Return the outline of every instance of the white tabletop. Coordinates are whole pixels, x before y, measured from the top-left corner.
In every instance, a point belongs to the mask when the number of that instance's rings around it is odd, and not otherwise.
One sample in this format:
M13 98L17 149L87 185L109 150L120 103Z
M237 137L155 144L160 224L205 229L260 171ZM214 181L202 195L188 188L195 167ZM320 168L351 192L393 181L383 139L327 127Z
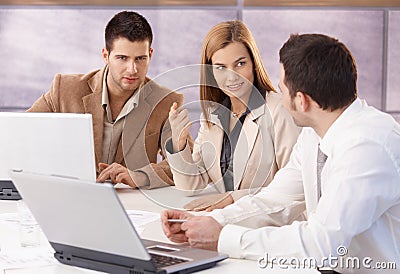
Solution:
M121 201L127 210L142 210L159 213L167 207L178 208L185 204L193 198L183 196L181 192L177 191L173 188L166 188L149 190L144 193L138 190L123 188L117 190ZM198 272L201 273L286 273L320 273L312 269L294 269L289 266L285 269L276 265L272 267L260 268L257 261L232 259L227 259L219 263L215 267ZM34 252L47 252L51 253L53 250L42 233L41 243L39 247L20 247L18 224L13 224L0 218L0 255L11 252L19 252L19 254ZM55 261L54 264L39 267L29 266L23 268L11 269L4 269L0 264L0 273L39 273L48 274L52 273L63 274L96 273L100 272L64 265ZM164 235L162 231L160 222L159 220L148 223L140 233L142 238L156 240L171 243ZM16 201L0 201L0 216L7 216L6 213L16 213Z

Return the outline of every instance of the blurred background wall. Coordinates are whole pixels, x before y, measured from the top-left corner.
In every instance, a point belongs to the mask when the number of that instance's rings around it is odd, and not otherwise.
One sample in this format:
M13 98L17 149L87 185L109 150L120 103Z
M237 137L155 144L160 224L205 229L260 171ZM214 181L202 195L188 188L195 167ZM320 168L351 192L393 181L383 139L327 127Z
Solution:
M77 0L71 1L41 0L0 0L0 111L23 111L28 107L42 94L47 91L55 73L85 73L104 66L100 52L104 44L104 27L114 14L122 10L135 10L142 14L149 20L154 32L154 53L148 74L153 78L168 71L187 65L199 64L202 39L213 25L226 20L241 19L248 25L255 37L273 84L277 87L279 75L278 50L292 33L318 32L336 37L347 45L353 53L357 61L359 75L358 84L359 96L366 99L372 105L391 114L400 122L400 0L330 0L320 1L236 0L206 1L194 0L148 0ZM192 87L183 91L186 101L196 100L198 96L198 88Z

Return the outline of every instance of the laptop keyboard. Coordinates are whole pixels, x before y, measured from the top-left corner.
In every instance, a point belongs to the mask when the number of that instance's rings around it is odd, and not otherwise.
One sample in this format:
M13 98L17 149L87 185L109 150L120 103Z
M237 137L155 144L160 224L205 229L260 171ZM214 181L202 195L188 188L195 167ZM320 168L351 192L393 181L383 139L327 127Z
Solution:
M179 258L166 256L157 254L150 254L154 263L156 264L157 268L161 268L169 266L174 265L185 262L189 261L184 259Z

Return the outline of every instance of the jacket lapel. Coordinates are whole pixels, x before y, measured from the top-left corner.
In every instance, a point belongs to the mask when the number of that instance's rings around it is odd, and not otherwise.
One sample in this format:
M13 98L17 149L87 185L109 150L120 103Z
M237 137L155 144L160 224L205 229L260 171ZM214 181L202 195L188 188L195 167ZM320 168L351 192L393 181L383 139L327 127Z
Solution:
M243 178L245 170L256 140L259 133L259 127L257 123L258 118L264 113L265 109L265 103L263 105L254 110L247 116L245 120L236 146L236 150L234 154L233 162L234 184L234 188L237 189Z
M82 99L85 113L89 113L92 114L93 129L94 139L94 143L96 166L96 170L100 161L101 161L102 153L103 132L104 128L104 112L101 104L102 98L102 83L103 79L104 69L93 76L88 82L88 84L91 89L93 93L83 97Z
M210 121L213 123L209 129L209 134L204 135L206 138L203 143L204 144L209 144L205 146L203 145L202 154L204 164L207 170L210 177L211 181L213 181L216 189L221 193L225 192L225 187L224 183L222 179L222 175L220 165L221 152L222 146L223 134L223 130L217 115L211 113L210 117Z

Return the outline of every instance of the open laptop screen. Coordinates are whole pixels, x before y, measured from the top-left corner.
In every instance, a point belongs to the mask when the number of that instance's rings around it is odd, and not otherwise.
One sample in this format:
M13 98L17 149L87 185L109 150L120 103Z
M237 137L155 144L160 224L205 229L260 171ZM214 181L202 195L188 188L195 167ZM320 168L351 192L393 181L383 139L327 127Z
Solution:
M91 114L51 113L20 113L0 112L0 127L2 132L0 136L0 192L1 190L1 184L7 186L11 185L8 173L9 169L18 169L29 170L41 173L56 174L94 181L96 177L95 169L94 148L92 121Z

